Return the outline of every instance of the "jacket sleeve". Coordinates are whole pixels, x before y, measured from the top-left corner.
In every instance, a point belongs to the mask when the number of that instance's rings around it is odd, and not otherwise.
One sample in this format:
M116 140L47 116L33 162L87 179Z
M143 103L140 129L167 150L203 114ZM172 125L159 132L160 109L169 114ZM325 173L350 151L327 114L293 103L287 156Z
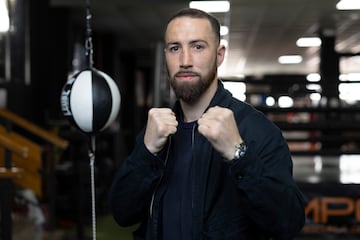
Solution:
M131 226L144 220L148 214L152 195L161 176L163 169L163 163L161 159L153 155L148 151L143 142L143 134L140 134L137 138L136 144L132 152L119 169L115 175L109 194L109 207L117 223L122 226Z
M302 194L294 182L292 175L292 161L290 152L288 146L279 129L262 114L252 114L252 116L248 117L239 125L239 129L248 147L247 151L244 157L233 163L230 167L230 173L240 190L243 191L245 197L244 203L247 207L249 216L259 227L272 236L272 239L280 240L291 239L299 233L303 226L305 221L304 200Z

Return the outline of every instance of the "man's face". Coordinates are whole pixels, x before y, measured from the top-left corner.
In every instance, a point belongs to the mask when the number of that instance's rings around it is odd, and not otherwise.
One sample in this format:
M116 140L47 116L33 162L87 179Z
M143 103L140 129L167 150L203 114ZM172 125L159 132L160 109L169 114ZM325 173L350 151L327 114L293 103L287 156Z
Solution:
M173 20L169 23L165 35L165 54L168 73L171 85L177 97L185 102L191 103L195 101L206 91L217 76L217 68L223 60L225 48L219 46L214 33L208 20L204 19L185 17L181 17Z

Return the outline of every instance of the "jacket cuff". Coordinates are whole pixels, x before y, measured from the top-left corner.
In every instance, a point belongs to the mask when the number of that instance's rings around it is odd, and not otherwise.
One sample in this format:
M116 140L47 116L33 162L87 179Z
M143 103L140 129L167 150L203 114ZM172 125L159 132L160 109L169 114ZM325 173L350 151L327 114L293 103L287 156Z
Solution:
M164 168L164 164L162 160L159 155L153 155L146 147L144 143L145 142L139 142L135 147L133 151L132 156L130 159L136 159L136 161L131 161L133 162L131 164L135 167L141 167L148 166L153 170L159 170Z
M242 158L234 160L230 165L229 169L231 177L235 179L236 180L242 179L243 177L255 175L257 170L255 169L258 164L254 163L259 160L254 156L253 155L253 146L254 146L252 142L251 141L248 145L247 143L247 149L245 154Z

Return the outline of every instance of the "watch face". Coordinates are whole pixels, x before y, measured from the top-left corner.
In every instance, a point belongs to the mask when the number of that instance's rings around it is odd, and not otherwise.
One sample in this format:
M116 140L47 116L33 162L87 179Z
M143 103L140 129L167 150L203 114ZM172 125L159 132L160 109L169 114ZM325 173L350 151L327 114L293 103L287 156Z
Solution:
M235 157L237 159L238 159L244 156L246 152L247 147L245 143L244 142L236 146Z
M237 147L235 154L235 158L237 159L241 158L240 157L241 150L238 148Z
M235 159L236 160L237 160L241 158L245 155L247 148L246 144L244 143L246 142L242 142L242 143L235 146L235 151L234 158L231 160L226 160L226 162L231 163L233 163Z

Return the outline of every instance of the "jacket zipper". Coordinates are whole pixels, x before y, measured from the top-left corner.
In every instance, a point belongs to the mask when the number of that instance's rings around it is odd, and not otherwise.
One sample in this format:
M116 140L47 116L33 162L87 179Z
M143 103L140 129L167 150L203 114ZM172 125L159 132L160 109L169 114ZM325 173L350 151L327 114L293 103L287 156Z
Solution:
M192 130L192 141L191 145L192 151L192 158L193 158L192 160L193 162L195 157L194 152L195 152L194 149L195 133L195 128L197 127L197 123L195 123ZM191 203L192 207L192 212L194 209L194 197L193 199L194 194L192 191ZM191 178L193 178L193 173L191 173ZM191 169L193 169L192 167ZM193 192L193 189L192 190Z
M153 208L154 201L155 195L156 192L163 178L164 174L162 174L159 180L157 185L154 190L152 194L151 202L150 207L150 218L152 218ZM169 138L169 142L166 155L164 163L165 168L166 166L168 161L170 149L171 143L171 135Z

